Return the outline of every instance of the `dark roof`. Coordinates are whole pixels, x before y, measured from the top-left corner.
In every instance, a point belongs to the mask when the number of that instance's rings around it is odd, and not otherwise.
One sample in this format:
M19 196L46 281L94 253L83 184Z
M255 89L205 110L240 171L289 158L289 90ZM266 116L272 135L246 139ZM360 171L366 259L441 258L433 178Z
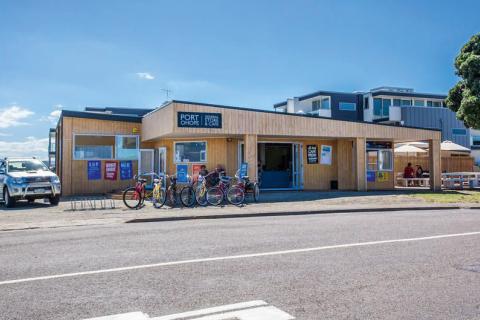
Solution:
M392 96L407 97L411 97L415 98L416 97L421 98L442 99L446 99L446 95L435 94L425 93L418 93L414 92L412 93L404 92L400 92L384 90L380 90L378 91L372 92L372 96L387 95Z
M367 125L376 125L392 127L400 127L405 128L418 129L432 131L441 131L441 129L427 128L418 127L410 126L402 126L390 124L378 123L367 122L360 120L351 120L337 119L333 119L329 117L323 117L315 115L302 114L286 113L281 113L273 111L267 110L250 108L230 106L224 105L205 103L179 100L172 100L165 103L157 109L161 109L173 103L177 103L193 105L197 105L211 107L244 111L248 111L281 115L291 116L296 117L300 117L317 118L329 120L360 123Z
M142 123L142 116L134 115L115 114L105 113L86 111L82 111L62 110L60 120L64 117L72 117L79 118L94 119L101 120L116 121L129 122Z
M108 113L118 115L122 115L143 116L148 113L154 110L153 109L137 108L113 107L106 107L102 108L98 107L86 107L84 111L91 112L104 113Z
M322 90L296 97L300 101L312 98L317 96L324 95L326 96L331 95L339 95L337 94L346 95L350 95L355 96L359 94L360 93L343 92L331 91L327 91ZM280 107L286 105L288 101L284 101L279 103L274 104L274 108Z

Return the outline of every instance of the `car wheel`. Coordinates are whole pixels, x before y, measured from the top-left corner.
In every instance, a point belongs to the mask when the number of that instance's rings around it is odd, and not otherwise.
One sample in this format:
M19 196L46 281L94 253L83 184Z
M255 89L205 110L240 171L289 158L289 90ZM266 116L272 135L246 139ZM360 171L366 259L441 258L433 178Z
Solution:
M54 196L49 197L49 201L51 205L56 206L58 205L60 200L60 196L58 195Z
M14 207L16 202L15 198L11 197L9 194L8 188L4 188L3 196L5 205L5 207L10 208Z

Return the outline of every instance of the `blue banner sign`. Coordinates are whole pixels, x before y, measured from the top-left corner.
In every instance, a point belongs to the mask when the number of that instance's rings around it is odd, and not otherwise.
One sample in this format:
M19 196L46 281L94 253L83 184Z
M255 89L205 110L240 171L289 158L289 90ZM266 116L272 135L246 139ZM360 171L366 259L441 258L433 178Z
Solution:
M245 178L243 177L248 176L248 163L242 163L240 167L240 171L239 174L240 178Z
M212 113L190 112L177 112L177 126L183 128L215 128L217 129L222 128L222 113Z
M123 180L128 180L133 178L133 166L132 161L120 161L120 179Z
M180 183L188 183L188 165L184 164L177 164L177 182Z
M87 164L87 170L88 180L100 180L101 178L101 161L95 160L91 161L88 161Z
M375 182L376 180L376 172L374 171L367 171L367 182Z

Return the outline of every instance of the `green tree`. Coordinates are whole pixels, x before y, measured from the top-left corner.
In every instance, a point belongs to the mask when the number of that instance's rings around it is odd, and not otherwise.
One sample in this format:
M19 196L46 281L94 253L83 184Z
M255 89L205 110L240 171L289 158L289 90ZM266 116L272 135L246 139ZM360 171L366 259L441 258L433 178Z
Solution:
M458 119L462 120L467 127L480 129L480 32L472 37L463 47L455 60L455 64L456 73L461 79L449 92L446 102L447 106L456 113Z

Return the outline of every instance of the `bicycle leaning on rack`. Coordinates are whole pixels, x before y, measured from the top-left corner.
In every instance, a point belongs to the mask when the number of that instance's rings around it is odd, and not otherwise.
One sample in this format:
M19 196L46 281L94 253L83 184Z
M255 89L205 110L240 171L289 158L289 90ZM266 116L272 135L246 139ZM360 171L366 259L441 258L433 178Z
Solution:
M164 179L155 173L144 173L134 177L134 180L136 180L135 186L125 189L123 193L123 201L126 207L130 209L139 209L143 207L145 200L151 201L154 207L158 208L162 206L165 202L165 196L166 198L165 190L162 189L162 180ZM152 176L152 188L150 189L147 184L148 179L144 178L140 178L143 176Z
M235 185L236 186L242 189L245 195L245 197L250 194L252 195L254 201L258 203L260 196L260 189L258 184L259 183L250 181L249 177L245 176L241 177L240 174L240 170L237 170L236 175L235 173L235 178L237 182Z
M224 175L224 171L220 176L220 181L217 186L212 187L208 189L206 194L207 202L212 205L217 206L222 204L225 199L230 203L237 206L242 204L244 200L245 196L244 191L239 187L235 185L230 185L232 178Z

